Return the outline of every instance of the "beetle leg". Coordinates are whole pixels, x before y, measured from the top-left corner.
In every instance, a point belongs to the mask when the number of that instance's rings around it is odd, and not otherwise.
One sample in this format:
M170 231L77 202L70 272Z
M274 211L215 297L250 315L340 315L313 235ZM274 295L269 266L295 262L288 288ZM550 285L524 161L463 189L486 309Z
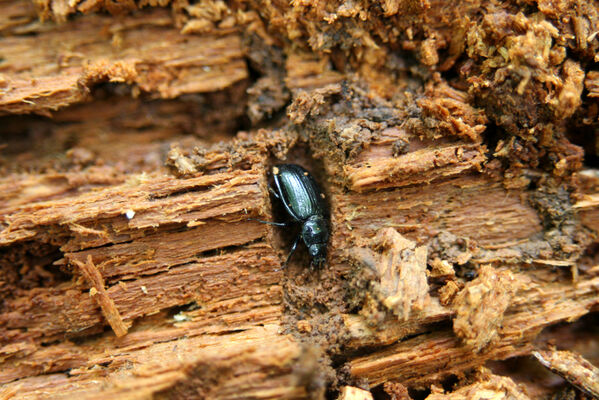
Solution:
M291 248L286 260L283 265L283 268L286 268L288 263L289 262L292 255L294 253L301 238L301 235L298 235Z
M290 223L286 222L274 222L261 220L253 218L248 218L248 220L259 222L265 224L277 226L281 227L285 227L290 225Z

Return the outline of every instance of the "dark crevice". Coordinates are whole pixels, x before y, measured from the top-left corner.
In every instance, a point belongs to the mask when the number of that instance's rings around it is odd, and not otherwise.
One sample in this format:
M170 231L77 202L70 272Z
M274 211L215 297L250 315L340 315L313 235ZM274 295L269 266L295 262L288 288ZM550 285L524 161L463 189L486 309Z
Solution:
M63 255L58 246L39 242L27 242L0 249L0 306L6 300L18 295L19 292L29 290L36 288L44 288L55 287L63 283L71 280L72 276L67 269L61 268L52 264L63 257Z
M166 198L170 198L191 193L195 193L204 192L208 191L214 188L214 184L208 184L206 185L195 185L195 186L172 191L168 193L164 194L157 194L148 196L148 200L152 201L161 200Z

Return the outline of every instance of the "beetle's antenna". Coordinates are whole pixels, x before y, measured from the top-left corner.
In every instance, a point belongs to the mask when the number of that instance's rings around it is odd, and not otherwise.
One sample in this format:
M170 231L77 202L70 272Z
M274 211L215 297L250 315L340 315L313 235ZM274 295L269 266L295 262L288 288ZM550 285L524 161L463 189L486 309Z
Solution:
M253 218L249 218L246 220L254 221L265 224L277 226L281 227L285 227L290 225L289 223L285 222L274 222L261 220Z

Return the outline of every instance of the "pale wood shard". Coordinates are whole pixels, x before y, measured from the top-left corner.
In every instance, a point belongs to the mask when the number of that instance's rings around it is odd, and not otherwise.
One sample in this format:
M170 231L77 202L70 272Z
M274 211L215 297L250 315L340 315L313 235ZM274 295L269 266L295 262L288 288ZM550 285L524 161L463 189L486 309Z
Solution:
M599 398L599 369L579 354L568 351L546 350L537 350L532 352L536 359L543 365L559 375L571 384L594 398Z
M344 314L343 317L345 327L349 336L347 345L352 348L372 347L390 345L410 335L424 332L434 323L449 319L454 315L454 311L447 307L441 305L436 297L431 297L426 307L421 311L417 311L413 312L407 321L400 321L395 316L391 317L374 327L362 316L353 314Z
M480 381L461 387L454 391L447 393L431 393L425 400L482 400L486 399L501 400L529 400L531 399L512 379L487 373Z
M467 346L478 352L494 340L498 334L498 330L502 325L505 311L511 303L519 288L523 284L509 271L503 271L497 270L490 266L485 265L480 268L478 277L472 281L467 283L464 288L457 295L453 303L456 313L456 317L453 322L453 328L456 335L463 339Z
M107 293L104 283L104 279L93 262L92 256L88 254L86 262L74 261L74 262L80 269L91 287L89 294L92 298L94 298L102 310L102 313L104 317L113 330L117 337L123 337L127 332L128 327L124 322L114 302Z
M405 238L391 227L380 230L371 241L371 246L378 253L364 253L369 249L353 249L352 256L357 261L374 270L378 279L378 285L372 289L377 292L381 303L401 320L407 321L413 311L421 311L425 309L429 301L429 289L426 272L427 250L425 246L418 246L413 242Z
M118 24L109 17L94 15L66 22L56 29L46 29L42 26L35 36L19 36L5 37L0 40L5 64L10 65L11 70L4 69L6 84L0 95L0 113L44 113L89 99L89 91L96 83L109 81L126 83L164 98L173 98L186 93L200 93L222 90L248 77L239 35L231 32L216 32L203 36L182 36L172 25L169 14L158 10L145 15L144 23L133 17L127 17ZM40 41L47 45L39 46Z
M427 250L425 246L419 246L403 237L393 229L386 229L378 233L374 240L375 246L388 250L388 255L383 254L381 264L387 264L383 270L379 269L383 291L387 296L382 303L397 314L400 319L407 320L412 310L423 310L427 305L429 298L428 293L429 289L426 276Z
M342 386L338 400L373 400L372 394L368 391L358 388L350 386Z

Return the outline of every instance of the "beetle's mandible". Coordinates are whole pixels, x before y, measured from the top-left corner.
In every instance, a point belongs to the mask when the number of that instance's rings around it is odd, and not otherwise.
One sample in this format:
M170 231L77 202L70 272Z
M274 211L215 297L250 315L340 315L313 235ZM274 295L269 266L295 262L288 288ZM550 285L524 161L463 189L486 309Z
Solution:
M278 226L287 226L294 223L301 224L301 232L297 237L292 246L284 265L286 267L301 238L305 244L311 257L312 265L319 266L323 264L325 260L329 236L327 216L324 195L313 177L301 166L294 164L282 164L272 167L275 189L270 188L271 193L282 202L287 214L291 217L292 221L280 223L264 221L259 221Z

